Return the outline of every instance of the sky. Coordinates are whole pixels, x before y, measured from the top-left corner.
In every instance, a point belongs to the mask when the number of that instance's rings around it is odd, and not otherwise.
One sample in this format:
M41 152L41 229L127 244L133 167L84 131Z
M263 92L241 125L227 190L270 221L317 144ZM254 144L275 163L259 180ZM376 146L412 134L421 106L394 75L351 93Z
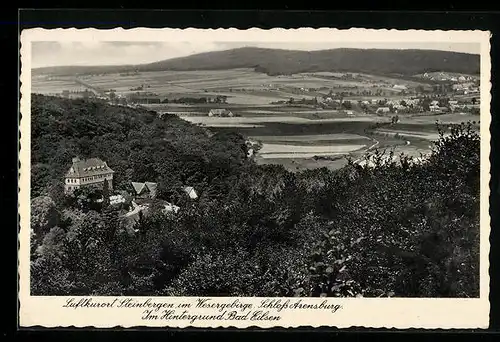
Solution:
M37 41L32 43L32 68L55 66L108 65L142 64L204 52L217 51L250 46L255 47L313 51L325 49L344 48L374 48L397 49L429 49L480 54L480 43L437 43L433 42L391 43L384 42L380 43L371 42L363 43L358 41L354 43L338 42L312 42L308 43L302 42L279 42L275 43L267 42L258 43L205 41L187 42L178 42L138 41L134 42L116 41L81 41L77 42L61 41Z

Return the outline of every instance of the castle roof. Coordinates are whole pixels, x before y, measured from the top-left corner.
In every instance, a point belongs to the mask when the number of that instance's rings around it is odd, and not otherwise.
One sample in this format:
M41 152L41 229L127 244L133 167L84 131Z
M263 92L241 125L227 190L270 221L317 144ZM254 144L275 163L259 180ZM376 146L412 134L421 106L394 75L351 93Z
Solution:
M104 174L115 173L105 162L98 158L93 158L82 160L78 158L73 158L73 163L69 170L66 174L66 177L85 177L99 175Z

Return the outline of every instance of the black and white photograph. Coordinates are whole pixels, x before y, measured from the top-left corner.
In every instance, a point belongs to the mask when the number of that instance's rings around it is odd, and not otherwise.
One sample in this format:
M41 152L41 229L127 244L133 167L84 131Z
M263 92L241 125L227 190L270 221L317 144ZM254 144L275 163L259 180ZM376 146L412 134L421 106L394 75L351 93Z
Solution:
M478 299L488 294L481 293L486 260L480 257L487 246L481 220L484 144L483 120L489 120L489 94L484 95L483 52L484 39L363 40L363 35L351 35L352 40L294 40L292 32L287 38L245 39L244 30L235 39L218 39L216 34L205 34L201 39L183 39L180 32L175 40L123 33L115 40L94 35L89 39L57 39L57 34L29 42L29 88L24 88L23 97L29 99L29 148L25 162L30 216L23 221L29 226L29 297L145 297L260 297L303 299L319 298L434 299Z

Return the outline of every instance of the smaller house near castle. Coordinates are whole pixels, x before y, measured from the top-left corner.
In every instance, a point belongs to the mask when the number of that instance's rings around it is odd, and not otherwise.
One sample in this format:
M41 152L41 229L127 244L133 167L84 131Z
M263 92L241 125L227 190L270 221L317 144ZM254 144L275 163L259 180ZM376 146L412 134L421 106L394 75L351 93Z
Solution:
M198 198L198 194L197 193L193 187L188 186L183 188L184 192L192 199L194 199Z
M131 182L132 186L134 190L135 199L136 198L141 199L156 198L157 183L151 182L143 182L145 183L137 182Z

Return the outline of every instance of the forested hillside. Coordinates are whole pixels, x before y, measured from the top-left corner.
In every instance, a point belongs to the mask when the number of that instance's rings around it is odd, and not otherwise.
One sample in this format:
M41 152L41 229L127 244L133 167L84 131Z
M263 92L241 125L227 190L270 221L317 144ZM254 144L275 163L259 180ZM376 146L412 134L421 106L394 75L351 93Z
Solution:
M278 166L259 166L246 159L245 138L236 134L212 135L203 129L168 115L161 118L150 112L81 101L73 101L34 95L32 105L32 238L31 283L32 295L122 295L353 296L477 297L479 293L479 136L464 125L453 128L451 137L442 137L427 163L415 165L403 158L401 163L383 164L365 169L351 163L339 171L320 169L293 174ZM200 191L200 200L183 204L177 215L163 214L160 210L140 219L133 235L119 230L118 210L108 206L90 207L69 201L62 195L63 177L75 154L103 158L115 172L117 188L125 188L130 180L159 182L159 198L171 199L179 185L193 185Z
M214 135L173 115L165 115L160 119L155 112L124 107L110 106L102 103L79 100L74 101L34 94L32 102L32 196L35 197L44 192L59 198L63 188L63 177L71 165L72 157L77 156L84 158L97 157L107 162L115 172L115 184L117 189L127 189L127 185L132 181L141 182L159 182L163 192L180 184L188 184L202 190L215 179L232 175L242 164L246 158L246 145L242 136L235 134L220 134Z
M257 71L273 75L320 71L338 71L359 72L379 74L391 74L412 75L437 71L452 72L470 74L479 74L480 62L479 55L445 51L429 50L354 49L337 49L314 51L308 51L273 49L248 47L243 48L203 53L146 64L117 66L81 66L53 67L34 69L33 74L43 74L62 75L125 72L134 70L141 71L152 71L175 70L179 71L194 70L221 70L239 68L253 68Z

